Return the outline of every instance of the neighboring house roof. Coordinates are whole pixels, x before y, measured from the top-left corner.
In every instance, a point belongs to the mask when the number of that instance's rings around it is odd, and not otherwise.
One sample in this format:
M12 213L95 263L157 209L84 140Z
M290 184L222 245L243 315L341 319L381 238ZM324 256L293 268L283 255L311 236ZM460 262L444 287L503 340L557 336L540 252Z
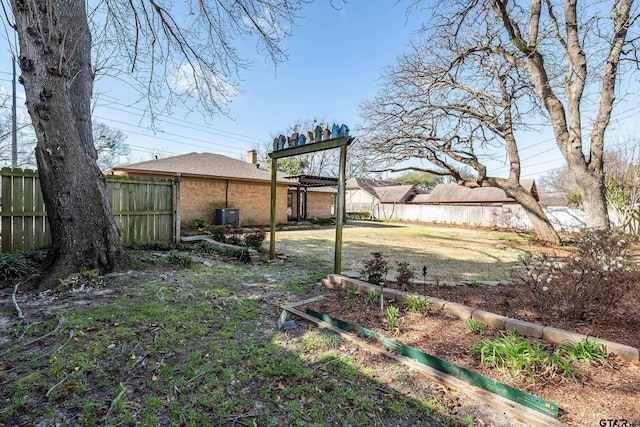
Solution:
M413 185L407 185L388 182L377 179L359 178L349 178L346 182L346 190L353 190L360 189L368 193L372 196L378 199L383 203L401 203L409 200L421 192Z
M213 178L232 179L252 181L271 181L271 170L264 168L259 165L217 154L209 153L189 153L181 155L136 163L115 167L112 171L133 172L162 175L169 175L180 174L184 176L192 176ZM277 182L291 184L292 180L285 178L283 174L277 173Z
M507 195L503 190L496 187L466 187L453 183L455 184L439 184L428 194L422 194L415 197L412 203L448 204L459 203L457 204L470 203L515 203L515 200ZM521 181L521 185L533 194L537 201L538 199L537 191L534 179L526 179Z

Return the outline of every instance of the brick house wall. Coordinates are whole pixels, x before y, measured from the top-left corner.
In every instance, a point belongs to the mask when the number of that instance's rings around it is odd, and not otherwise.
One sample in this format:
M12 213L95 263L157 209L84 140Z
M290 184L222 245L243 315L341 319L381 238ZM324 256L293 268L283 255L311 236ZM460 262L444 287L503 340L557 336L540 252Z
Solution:
M182 175L180 186L181 228L189 228L195 219L201 218L211 224L215 223L215 208L240 208L240 220L242 226L270 226L270 205L271 191L270 182L248 181L199 177L193 177ZM276 223L287 223L287 184L277 184L277 192ZM160 177L156 174L118 172L117 175ZM172 176L159 176L166 178L172 178Z
M307 212L309 218L328 218L335 217L336 201L337 193L327 192L308 191L307 196ZM332 210L332 204L333 206L333 213Z
M196 218L203 218L209 223L214 224L215 208L240 208L240 220L242 226L268 226L270 222L270 206L271 190L270 183L217 179L183 177L180 185L181 217L183 227L191 224ZM276 223L287 223L287 213L286 209L287 199L286 193L288 185L278 184L277 191Z

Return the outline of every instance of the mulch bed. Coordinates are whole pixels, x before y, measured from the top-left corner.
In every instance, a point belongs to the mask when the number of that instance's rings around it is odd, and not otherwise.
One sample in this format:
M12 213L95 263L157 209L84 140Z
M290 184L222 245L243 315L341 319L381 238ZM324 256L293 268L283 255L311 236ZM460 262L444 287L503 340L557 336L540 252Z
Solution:
M625 419L630 423L640 423L640 406L636 403L640 392L640 363L628 363L610 359L610 363L604 366L590 366L575 361L574 366L578 369L580 381L576 383L559 375L552 378L537 378L533 383L527 374L513 375L488 366L480 366L478 358L469 356L469 349L483 340L498 337L502 332L488 328L485 335L467 333L466 323L439 310L428 310L423 314L416 314L405 311L404 305L397 304L403 316L399 330L389 331L383 323L385 312L381 311L379 301L370 301L363 295L358 295L347 304L348 295L345 290L327 290L327 298L297 308L303 311L308 307L346 321L360 325L430 354L554 402L560 406L560 421L574 426L598 425L602 419ZM475 287L460 285L446 289L433 286L427 289L428 295L499 313L498 304L504 299L508 299L512 313L523 313L523 319L589 334L630 345L638 344L637 338L632 338L631 328L636 327L631 321L638 318L637 314L615 322L615 336L611 332L611 321L572 325L551 322L552 319L518 306L518 299L506 295L513 286L483 286ZM390 300L385 307L396 303ZM548 344L549 350L553 348L553 344Z

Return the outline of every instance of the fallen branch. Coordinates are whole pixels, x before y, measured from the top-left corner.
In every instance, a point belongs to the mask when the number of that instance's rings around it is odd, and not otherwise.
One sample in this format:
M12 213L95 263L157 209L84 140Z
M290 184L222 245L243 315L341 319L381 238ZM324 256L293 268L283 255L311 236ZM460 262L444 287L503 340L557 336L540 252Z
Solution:
M33 343L41 340L56 333L67 319L63 316L60 316L59 322L53 330L42 336L33 339L25 343L19 344L8 349L0 353L0 356L4 356L15 349L21 347L25 347Z
M70 374L66 374L64 378L49 389L45 396L47 397L51 394L53 390L61 384L68 379L69 375Z
M114 399L111 403L111 404L108 410L102 420L106 423L107 422L109 417L115 406L117 401L121 398L126 391L127 390L125 386L121 384L119 385L123 388L122 389L119 393Z
M7 373L18 369L27 364L30 364L41 359L50 355L58 352L69 343L72 339L74 335L73 330L69 331L69 336L67 340L59 347L48 352L43 353L37 357L19 365L9 369L2 372ZM6 381L0 384L0 385L4 385L12 380L8 380Z
M24 319L24 317L23 313L18 304L16 299L16 295L18 288L20 285L20 283L17 283L14 288L14 290L12 296L12 300L15 307L18 313L18 318L20 319Z

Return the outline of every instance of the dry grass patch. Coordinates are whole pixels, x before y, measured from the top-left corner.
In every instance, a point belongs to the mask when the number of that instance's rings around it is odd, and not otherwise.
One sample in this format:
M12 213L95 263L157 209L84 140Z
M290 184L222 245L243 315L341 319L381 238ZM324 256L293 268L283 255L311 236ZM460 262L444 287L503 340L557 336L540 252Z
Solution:
M369 258L372 251L381 252L393 269L396 265L395 261L409 262L409 268L415 272L418 279L422 278L422 267L427 265L428 279L433 280L437 277L441 280L499 280L509 277L511 269L517 266L518 256L521 252L512 247L511 242L528 240L531 236L510 232L500 232L486 230L411 224L363 222L350 221L343 230L343 252L342 267L343 271L361 271L363 259ZM278 251L287 254L315 258L333 264L335 235L335 228L324 228L320 229L280 231L276 232L276 246ZM395 270L389 273L395 275Z

